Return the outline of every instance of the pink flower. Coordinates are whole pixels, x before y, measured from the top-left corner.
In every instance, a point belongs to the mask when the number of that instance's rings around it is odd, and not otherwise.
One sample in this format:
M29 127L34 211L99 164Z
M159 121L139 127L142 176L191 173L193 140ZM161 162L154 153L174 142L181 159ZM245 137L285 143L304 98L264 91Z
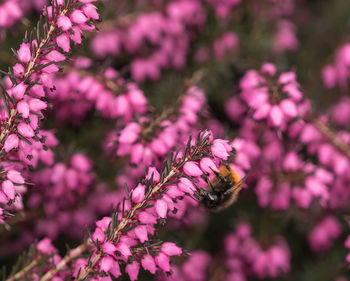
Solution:
M159 173L155 167L151 166L150 168L149 166L148 172L145 178L148 180L150 180L152 176L153 178L153 183L155 183L159 182L160 178L160 174Z
M39 111L47 108L47 103L38 99L31 99L29 102L29 106L31 110L35 112L39 112Z
M115 263L113 258L110 256L106 256L102 258L99 263L100 269L100 270L105 272L108 273L112 267L113 267Z
M188 175L189 176L199 176L203 174L203 171L199 168L197 163L193 161L189 161L184 164L183 169L184 173Z
M134 230L136 237L141 241L139 242L144 243L144 242L149 240L148 239L147 229L145 225L138 225Z
M170 242L166 242L162 244L161 251L169 256L177 255L181 255L182 253L182 249L175 245L177 244Z
M156 224L157 222L157 218L148 212L147 211L143 211L139 213L138 218L141 223L148 224Z
M195 188L193 184L189 179L182 177L179 182L178 185L179 189L185 193L192 194L190 195L194 194Z
M14 183L19 184L23 184L25 183L24 179L20 173L21 172L19 172L15 170L9 170L7 173L7 178L13 182Z
M214 140L213 145L211 147L211 151L213 155L214 156L220 158L224 160L228 160L227 159L229 155L229 154L223 143L218 141L219 140Z
M87 20L86 16L84 15L82 11L78 10L74 10L72 14L70 16L70 20L74 23L81 24L86 22Z
M158 266L163 270L166 272L169 272L170 270L170 262L169 257L165 254L161 252L155 257L155 261Z
M168 207L166 201L162 199L158 199L155 204L155 208L157 213L160 218L165 218L166 216Z
M270 76L274 76L276 74L277 70L275 65L271 63L266 62L266 63L263 64L261 68L261 72Z
M86 172L92 168L92 166L91 162L85 155L81 154L76 154L72 156L71 161L71 165L78 170L84 172Z
M297 108L294 102L290 99L284 99L280 104L281 109L285 115L291 118L295 118L298 114Z
M114 253L117 249L115 245L110 241L107 241L102 244L101 248L103 251L104 252L111 255L114 254Z
M4 150L8 153L10 151L14 148L17 148L19 143L19 139L17 135L15 134L10 134L6 139L6 140L4 144L3 149Z
M137 280L140 267L139 263L135 261L134 260L131 264L127 264L125 271L127 272L129 276L131 281L133 281Z
M86 16L94 20L98 20L99 18L99 14L97 12L97 7L92 4L88 3L86 4L82 7L82 9L83 11Z
M20 62L24 63L28 63L31 59L30 43L23 43L20 45L20 49L17 52L17 56Z
M7 91L11 94L18 100L22 99L25 93L27 87L22 81L21 83L12 88Z
M56 50L52 50L49 54L46 55L46 58L51 61L60 62L65 60L66 58L66 56Z
M45 238L39 242L36 247L39 252L43 254L49 255L57 251L53 245L52 244L50 239L46 238Z
M116 250L120 252L123 256L127 258L132 255L132 254L129 247L125 243L119 242L116 247Z
M9 198L1 191L0 192L0 203L5 204L7 204L9 202ZM4 211L2 210L4 209L0 208L0 212ZM3 221L0 220L2 223ZM2 214L1 212L0 216Z
M62 15L58 17L57 22L58 27L62 28L63 31L67 31L72 28L72 23L68 17L63 15Z
M142 266L144 269L149 271L150 273L155 274L155 273L157 270L156 265L154 260L149 254L145 255L141 261Z
M25 137L33 137L35 135L33 130L31 126L23 122L22 122L18 125L17 129L20 134Z
M22 77L24 75L25 71L24 66L22 64L18 63L16 63L13 67L13 71L15 76L18 77Z
M131 152L131 163L135 164L139 164L141 161L143 157L144 147L141 143L138 143L134 145Z
M27 102L23 100L21 100L17 105L17 109L18 113L20 113L21 114L23 118L28 118L29 116L29 106Z
M8 180L6 180L2 182L2 190L6 195L9 199L13 200L15 198L16 192L14 186L12 182Z
M93 241L94 241L97 242L95 241L103 242L105 240L106 236L103 231L99 228L96 228L92 236Z
M64 52L69 52L70 50L70 41L69 36L65 33L62 34L56 38L56 42L59 47L63 49Z
M350 236L348 236L344 244L344 246L348 249L350 249Z
M202 170L207 173L212 173L212 171L218 171L218 169L216 165L212 159L208 157L206 157L200 160L200 166L201 170Z
M138 184L134 190L132 192L132 200L134 203L138 203L142 202L145 198L145 186L141 184Z
M284 120L282 111L281 110L279 107L280 106L272 106L269 117L272 124L274 126L278 127L282 125Z
M140 125L134 122L129 124L120 132L119 142L123 144L130 144L136 141L138 137L141 130Z

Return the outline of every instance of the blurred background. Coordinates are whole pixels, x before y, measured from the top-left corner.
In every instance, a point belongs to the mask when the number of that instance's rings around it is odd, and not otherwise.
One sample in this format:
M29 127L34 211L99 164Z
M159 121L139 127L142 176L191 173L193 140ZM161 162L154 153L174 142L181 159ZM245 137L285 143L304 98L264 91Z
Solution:
M68 65L57 77L57 92L61 91L71 81L62 79L75 69L96 77L108 68L116 70L127 81L135 81L148 99L152 116L158 116L163 109L174 104L182 92L186 81L199 71L204 73L198 84L206 92L207 104L200 128L210 128L220 137L230 139L241 137L242 127L246 125L240 118L232 117L227 108L228 102L240 93L239 82L248 69L259 69L264 62L271 62L277 66L278 72L295 71L304 96L311 100L313 111L316 115L331 113L334 105L349 98L347 72L350 65L350 0L172 0L135 1L129 0L105 0L97 3L102 22L98 24L98 31L86 35L86 42L80 47L74 47ZM276 242L276 237L283 237L283 242L288 244L288 254L280 254L288 261L275 273L268 274L252 272L245 276L246 280L270 280L341 281L350 279L349 269L345 259L347 252L344 245L349 229L347 218L349 207L333 208L322 208L316 203L305 209L291 204L285 210L259 204L255 190L256 180L248 180L248 188L244 189L235 205L219 213L209 213L192 210L182 222L171 221L157 230L164 241L175 241L190 252L197 253L205 274L196 280L225 280L225 256L230 245L228 235L240 231L248 231L262 250L267 249ZM19 253L27 249L30 244L47 235L52 237L55 245L64 253L68 243L71 248L80 244L81 238L87 235L84 226L91 229L96 219L110 213L113 200L118 200L123 190L121 183L127 174L124 170L127 160L104 151L101 141L106 138L106 133L115 127L115 120L107 118L93 106L86 104L78 104L84 110L75 116L74 99L63 100L59 94L53 92L50 99L52 106L47 112L43 127L54 131L60 145L55 148L55 161L68 164L73 153L85 153L93 162L86 185L89 192L83 194L76 205L69 206L69 210L80 207L65 228L54 223L60 219L41 204L34 204L36 187L30 188L26 199L32 207L26 215L16 215L12 220L8 229L0 228L0 264L10 268L17 260ZM0 68L6 70L15 62L10 48L18 49L26 30L33 29L46 0L1 0L0 5ZM313 247L309 235L316 226L329 215L336 221L324 227L337 230L333 238L324 238L330 245L326 247ZM184 268L185 256L174 260L180 271L187 272ZM139 280L161 279L166 277L154 277L143 272ZM348 131L350 123L345 115L342 130ZM71 115L58 110L64 107L70 105ZM244 281L232 276L227 280ZM345 103L344 110L348 110L349 103ZM191 269L197 268L192 260ZM241 251L251 251L248 246Z

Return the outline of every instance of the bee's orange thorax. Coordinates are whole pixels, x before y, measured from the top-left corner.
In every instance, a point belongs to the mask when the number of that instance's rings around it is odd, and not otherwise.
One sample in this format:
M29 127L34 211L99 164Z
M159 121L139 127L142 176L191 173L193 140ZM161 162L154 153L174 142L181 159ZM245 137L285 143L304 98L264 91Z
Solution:
M219 169L219 173L223 176L225 177L231 174L233 180L236 185L240 180L240 177L237 172L233 169L232 168L230 172L225 166L221 166Z

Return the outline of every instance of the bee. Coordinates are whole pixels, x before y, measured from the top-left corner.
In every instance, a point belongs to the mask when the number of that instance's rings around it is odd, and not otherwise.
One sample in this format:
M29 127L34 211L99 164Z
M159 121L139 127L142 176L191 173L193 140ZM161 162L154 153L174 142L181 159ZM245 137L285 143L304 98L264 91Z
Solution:
M236 171L232 169L226 162L219 168L219 172L213 171L215 177L211 182L206 175L205 178L208 184L208 190L203 189L199 189L196 193L197 198L202 205L206 208L212 211L217 212L227 208L234 203L237 199L239 193L246 178L241 179Z

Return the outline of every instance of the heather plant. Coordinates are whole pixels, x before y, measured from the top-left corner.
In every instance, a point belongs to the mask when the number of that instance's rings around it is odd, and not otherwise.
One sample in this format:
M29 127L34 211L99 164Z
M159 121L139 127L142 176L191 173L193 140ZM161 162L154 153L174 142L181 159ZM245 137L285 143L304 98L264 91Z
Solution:
M289 0L155 0L151 1L73 0L0 0L0 94L0 261L3 280L92 280L225 281L272 280L349 280L350 223L349 219L350 185L350 99L348 95L350 70L349 24L350 4L347 0L324 1Z

